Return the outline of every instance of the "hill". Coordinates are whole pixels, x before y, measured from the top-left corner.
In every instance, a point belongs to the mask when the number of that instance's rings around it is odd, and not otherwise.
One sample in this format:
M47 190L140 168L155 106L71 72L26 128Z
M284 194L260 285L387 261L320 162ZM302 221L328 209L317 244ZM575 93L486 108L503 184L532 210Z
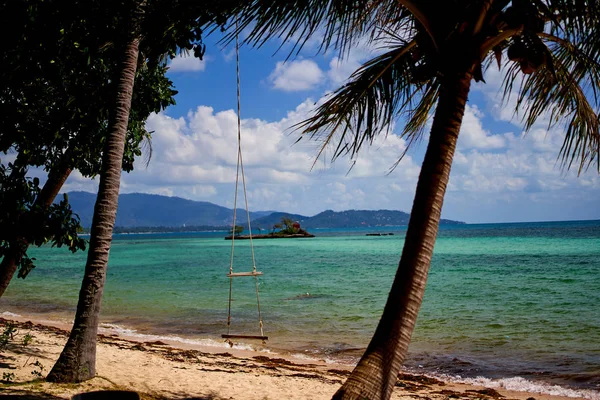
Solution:
M225 226L230 225L233 219L233 210L208 202L193 201L177 197L171 197L148 194L134 193L119 195L119 206L115 225L122 227L142 227L157 226L170 227L193 226ZM83 192L69 192L68 197L73 209L80 217L82 226L87 228L91 226L93 211L96 195L91 193ZM251 219L263 217L266 212L250 212ZM238 209L238 215L245 215L245 210Z
M307 228L341 228L364 227L387 226L395 226L408 225L410 214L401 211L393 210L350 210L338 212L330 210L326 210L306 220L302 225ZM439 223L446 224L461 224L464 222L442 219Z
M299 222L304 226L306 221L310 219L310 217L298 214L294 214L282 212L272 212L270 215L256 219L251 221L252 226L254 229L259 228L269 230L276 224L281 223L282 218L286 217Z
M409 214L401 211L385 210L367 211L369 210L349 210L340 212L336 212L331 210L326 210L309 219L304 225L308 228L346 228L364 226L395 226L408 224Z
M121 227L121 231L131 228L154 227L168 228L197 227L201 230L224 228L231 225L233 218L233 209L226 208L209 202L187 200L182 198L138 193L120 195L116 226ZM276 211L265 211L249 212L253 228L260 228L270 231L273 225L281 222L282 217L287 217L300 222L303 228L343 228L408 225L409 214L401 211L387 210L350 210L338 212L328 210L311 217L307 216ZM91 225L93 211L96 195L92 193L82 192L69 192L68 197L73 209L80 217L82 226L88 229ZM245 210L238 209L238 225L245 225ZM441 224L458 224L462 222L442 219Z

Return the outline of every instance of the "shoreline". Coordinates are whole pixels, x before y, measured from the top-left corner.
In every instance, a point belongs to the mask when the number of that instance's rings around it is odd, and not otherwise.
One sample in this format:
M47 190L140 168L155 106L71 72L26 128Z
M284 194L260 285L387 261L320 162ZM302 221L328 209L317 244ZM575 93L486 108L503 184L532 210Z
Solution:
M158 334L150 332L141 333L132 327L128 327L108 322L101 321L98 330L99 337L107 337L118 338L126 341L139 343L162 342L172 347L187 350L199 351L211 354L220 354L226 352L238 357L250 357L258 355L285 359L297 364L312 364L326 366L334 366L335 368L351 370L355 364L341 362L323 357L307 355L282 349L270 349L258 341L252 343L244 342L235 342L232 347L225 339L205 338L195 338L174 334ZM33 324L44 329L59 330L65 332L69 332L73 324L73 320L68 321L64 319L59 320L55 319L45 318L43 314L20 314L7 311L0 313L0 327L6 321L22 324Z
M512 363L513 370L498 370L498 365L502 366L512 360L499 352L495 358L486 360L476 360L467 356L450 353L439 353L439 348L430 348L417 341L411 345L408 356L404 364L403 371L431 377L449 382L472 384L497 388L504 387L512 390L577 397L600 400L600 387L598 371L588 369L565 374L549 373L542 369L536 371L528 368L528 364ZM349 344L343 336L329 337L327 346L308 340L308 346L299 343L293 337L271 332L270 339L266 344L254 340L236 342L235 347L230 348L220 336L223 331L206 330L196 326L191 329L170 329L123 316L110 314L102 316L99 328L99 334L117 336L129 340L140 342L162 341L179 348L215 353L230 352L246 356L260 353L270 357L284 358L299 363L319 363L326 365L352 369L363 353L365 346ZM22 321L30 321L67 330L72 327L74 310L58 310L37 312L33 310L9 307L9 311L0 312L0 318L15 319Z
M33 319L26 316L5 315L0 322L11 321L17 324L18 332L14 340L20 340L27 332L34 336L33 341L27 346L11 345L0 357L0 365L7 366L6 370L15 374L14 384L1 384L0 393L17 395L23 391L49 394L58 398L68 398L74 394L86 391L118 388L134 390L144 394L146 398L169 398L197 396L213 399L274 399L281 398L304 399L329 399L352 370L352 366L277 354L272 352L242 348L213 347L167 339L151 340L114 333L100 333L98 339L97 378L75 385L58 385L32 380L33 363L39 359L44 366L43 376L47 374L62 349L70 328L63 322ZM473 385L403 371L394 391L393 399L447 400L451 398L472 399L497 399L503 397L509 399L564 400L577 397L598 400L600 391L563 391L561 396L532 391L513 391L509 385L482 380Z

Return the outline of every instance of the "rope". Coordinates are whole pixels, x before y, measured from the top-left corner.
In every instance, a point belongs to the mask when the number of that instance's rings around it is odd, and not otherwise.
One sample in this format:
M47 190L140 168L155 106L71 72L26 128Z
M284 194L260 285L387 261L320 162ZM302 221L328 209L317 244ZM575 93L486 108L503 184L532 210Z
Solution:
M244 170L241 143L241 99L240 68L238 31L238 22L236 18L236 35L235 39L236 61L237 102L237 126L238 152L236 171L236 176L234 202L233 224L232 233L232 240L229 273L233 274L233 269L235 242L235 234L237 214L237 204L240 171L241 173L242 181L247 219L248 221L249 237L252 261L252 271L256 273L256 267L255 254L253 244L252 230L249 211L248 200ZM257 302L259 325L261 336L264 336L263 329L263 323L261 314L258 283L258 277L254 274ZM231 321L232 287L233 277L230 275L230 283L228 307L227 329L227 333L230 334Z
M237 214L237 202L238 196L239 178L241 159L241 133L240 102L240 84L239 61L239 51L238 36L236 33L235 49L236 47L236 64L237 86L237 127L238 145L235 188L234 201L233 223L232 228L231 249L229 273L233 274L233 267L235 243L235 234ZM227 333L230 334L231 320L232 288L233 278L230 277L227 327ZM236 19L236 21L236 31L238 24Z

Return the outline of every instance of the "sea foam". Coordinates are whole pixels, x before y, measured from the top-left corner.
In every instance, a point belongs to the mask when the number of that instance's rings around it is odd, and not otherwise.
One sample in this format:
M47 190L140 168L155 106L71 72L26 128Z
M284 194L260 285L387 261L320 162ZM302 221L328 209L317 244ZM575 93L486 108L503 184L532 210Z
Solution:
M21 317L21 315L19 314L14 313L7 311L3 312L0 315L8 317Z
M600 400L600 391L581 389L577 390L542 382L536 382L530 381L521 377L514 377L498 379L491 379L483 377L469 378L463 378L460 376L451 376L445 375L440 377L446 381L469 384L471 385L482 386L493 388L500 388L513 391L536 393L567 397L582 398L593 400Z
M248 344L242 343L234 343L233 347L232 347L226 342L216 340L208 338L204 339L192 339L184 338L174 335L159 335L138 333L135 329L126 328L116 324L102 323L99 328L99 331L104 334L116 334L120 336L131 338L146 342L155 341L167 341L194 346L212 347L221 348L232 348L239 350L256 351L258 350ZM269 353L265 349L260 349L261 352Z

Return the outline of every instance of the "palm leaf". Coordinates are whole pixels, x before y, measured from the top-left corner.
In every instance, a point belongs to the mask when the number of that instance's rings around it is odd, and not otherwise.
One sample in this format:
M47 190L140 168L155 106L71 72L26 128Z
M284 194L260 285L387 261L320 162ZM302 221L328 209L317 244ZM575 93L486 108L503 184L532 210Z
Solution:
M282 44L290 42L294 44L290 54L299 52L310 38L317 35L322 37L319 52L334 48L344 54L359 40L366 36L374 37L383 25L392 28L407 22L417 20L435 47L435 38L434 33L436 12L435 1L431 0L292 0L288 1L274 0L253 0L241 6L238 11L237 28L232 23L223 41L227 43L233 41L235 35L245 31L249 32L244 42L259 47L265 44L269 39L278 38L282 40Z
M350 81L331 95L329 99L317 109L312 117L295 126L314 139L320 140L322 145L319 157L332 141L337 143L332 159L344 154L355 156L365 142L371 143L379 133L387 134L393 121L400 115L404 115L409 121L401 135L408 138L409 143L415 142L421 134L428 114L436 98L438 83L414 84L413 79L414 62L410 50L415 46L415 42L402 42L383 54L378 56L365 64L350 77Z
M555 17L551 29L551 34L559 34L569 40L579 41L589 33L597 29L600 23L599 17L600 13L600 1L596 0L545 0L548 9L552 11Z
M399 164L410 149L421 140L428 120L433 112L433 108L436 103L440 93L441 84L439 79L436 77L425 85L423 91L416 91L413 93L421 96L417 104L413 109L405 110L407 119L405 126L400 136L405 138L407 142L405 149L400 155L395 163L391 167L389 171L391 173Z
M282 43L294 42L291 53L298 53L309 39L317 33L322 36L321 50L334 46L340 49L347 49L365 31L367 26L373 24L373 13L364 11L377 6L378 1L364 0L353 1L347 0L332 1L314 0L298 0L290 1L268 0L257 0L249 2L239 10L237 29L230 29L224 40L231 41L236 35L245 30L250 31L244 42L260 47L265 44L269 39L277 37L282 39Z
M577 42L546 34L541 35L547 45L552 68L546 67L528 76L521 82L515 110L524 110L522 117L525 123L525 127L528 131L540 117L549 116L548 129L562 126L565 130L565 139L559 154L563 167L570 168L577 159L579 174L595 161L600 171L599 151L600 147L600 124L598 118L600 83L600 45L597 30ZM513 85L521 75L518 64L514 64L508 68L504 83L504 92L505 98L510 95Z

